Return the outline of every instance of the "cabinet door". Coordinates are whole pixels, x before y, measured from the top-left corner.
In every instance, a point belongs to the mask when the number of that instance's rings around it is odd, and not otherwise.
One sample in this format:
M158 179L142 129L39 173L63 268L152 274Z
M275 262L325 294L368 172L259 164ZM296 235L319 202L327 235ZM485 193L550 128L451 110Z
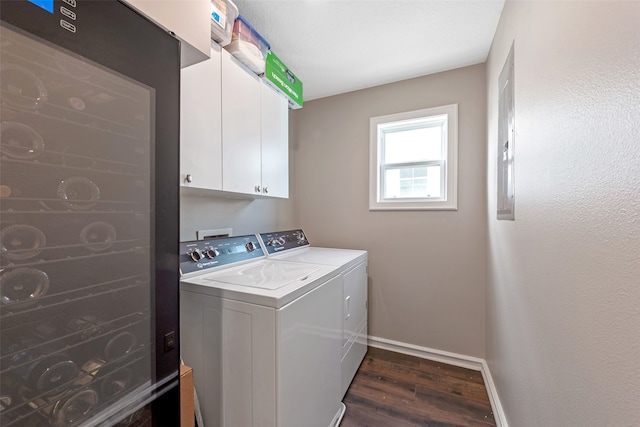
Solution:
M216 44L212 42L210 59L181 70L181 186L217 190L222 190L222 173L221 70L221 48ZM187 176L190 176L191 182L187 182Z
M222 129L223 151L223 190L232 192L250 194L261 194L261 153L260 108L260 80L256 75L245 70L237 63L226 50L222 50Z
M261 87L261 124L262 146L262 191L264 195L275 197L288 198L289 193L288 130L288 103L285 97L279 94L262 82Z

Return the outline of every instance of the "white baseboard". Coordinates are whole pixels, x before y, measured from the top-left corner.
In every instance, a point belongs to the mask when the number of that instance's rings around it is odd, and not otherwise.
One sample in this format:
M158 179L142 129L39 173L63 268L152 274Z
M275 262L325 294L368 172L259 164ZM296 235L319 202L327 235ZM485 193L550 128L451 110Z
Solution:
M485 360L482 360L482 373L489 397L494 414L497 427L508 427L508 425L504 411L492 377L488 366Z
M425 359L448 364L477 371L482 371L484 360L479 358L428 348L372 336L368 336L368 343L369 346L397 352L414 356Z
M480 358L434 349L372 336L368 336L368 345L374 347L409 355L415 356L421 358L477 371L480 371L483 377L497 425L497 427L508 427L504 412L486 361Z

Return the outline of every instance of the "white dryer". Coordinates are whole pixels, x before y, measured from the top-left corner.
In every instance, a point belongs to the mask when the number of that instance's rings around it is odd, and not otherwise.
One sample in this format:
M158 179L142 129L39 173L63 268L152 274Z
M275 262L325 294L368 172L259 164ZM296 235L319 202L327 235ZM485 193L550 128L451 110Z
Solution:
M341 316L342 287L338 269L334 266L283 261L267 259L257 236L251 235L181 243L180 263L181 267L181 352L185 363L193 368L195 384L206 427L322 427L337 426L344 412L340 392Z
M341 379L340 396L343 397L346 392L367 352L368 316L368 294L367 271L368 255L367 251L359 250L312 247L302 229L295 230L260 233L261 243L269 259L288 262L333 266L338 268L342 287L342 334Z

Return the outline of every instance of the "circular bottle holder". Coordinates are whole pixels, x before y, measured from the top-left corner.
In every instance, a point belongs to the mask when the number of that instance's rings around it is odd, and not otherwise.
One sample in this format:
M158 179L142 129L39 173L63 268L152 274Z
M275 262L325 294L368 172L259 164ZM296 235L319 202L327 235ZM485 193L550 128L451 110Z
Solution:
M0 77L1 87L3 94L3 102L15 107L23 109L32 110L38 109L44 105L48 99L48 92L43 82L31 71L21 66L9 63L0 65Z
M98 396L97 392L89 388L81 391L69 397L59 400L54 406L52 412L52 424L56 427L62 427L72 425L76 425L90 416L98 404Z
M5 228L0 231L0 254L5 258L12 261L23 261L35 257L40 254L42 250L46 245L46 236L42 231L35 227L29 225L17 224Z
M100 197L100 190L98 186L86 177L71 177L61 181L56 192L59 199L63 200L65 205L72 210L88 210L95 206Z
M44 141L41 135L34 129L24 124L15 122L2 122L0 125L0 152L8 157L16 159L25 160L33 159L39 156L44 151Z
M49 279L47 274L40 270L33 268L18 268L13 270L9 270L0 274L0 300L3 305L9 305L13 308L25 308L33 304L39 298L45 295L49 288Z
M31 372L27 380L29 388L38 393L52 393L59 392L61 388L76 377L78 370L77 366L67 355L61 354L57 354L49 356L38 362Z
M118 367L111 372L107 373L101 381L100 383L99 390L101 396L107 399L111 399L120 395L131 385L133 377L132 370L128 367Z
M104 356L106 361L113 361L121 358L129 354L136 346L137 340L134 334L130 332L125 331L119 333L110 339L105 346L104 351Z
M111 247L116 239L116 229L110 224L106 222L93 222L84 227L81 231L80 235L80 239L91 252L98 252L105 251Z

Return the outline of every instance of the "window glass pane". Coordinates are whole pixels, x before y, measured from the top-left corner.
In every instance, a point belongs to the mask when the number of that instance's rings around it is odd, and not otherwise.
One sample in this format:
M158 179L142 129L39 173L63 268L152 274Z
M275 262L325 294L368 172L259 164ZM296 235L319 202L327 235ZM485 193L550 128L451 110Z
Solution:
M431 126L422 128L389 132L384 132L385 143L384 164L402 163L435 160L440 160L442 157L442 126Z
M440 172L441 166L437 166L425 166L398 168L390 168L385 170L384 199L400 198L441 198L441 176Z

